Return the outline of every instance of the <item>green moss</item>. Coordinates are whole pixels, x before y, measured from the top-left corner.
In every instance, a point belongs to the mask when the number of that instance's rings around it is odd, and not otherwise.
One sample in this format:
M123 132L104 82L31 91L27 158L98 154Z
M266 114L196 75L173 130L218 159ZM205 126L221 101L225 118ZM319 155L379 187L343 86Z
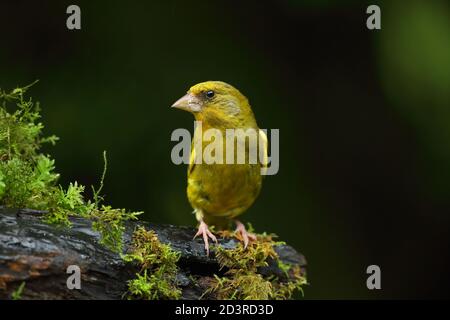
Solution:
M25 287L25 281L23 281L17 288L17 289L12 292L11 297L12 300L21 300L23 291Z
M132 220L137 220L137 217L143 212L129 212L124 209L115 209L110 206L102 205L101 209L95 209L90 213L90 217L93 221L93 229L99 232L101 235L100 243L117 252L122 252L123 246L123 239L122 235L125 230L125 221Z
M5 194L6 190L5 176L1 170L0 172L0 199Z
M229 250L219 246L215 247L216 256L221 267L227 269L223 277L215 276L212 286L206 291L203 296L213 296L219 299L257 300L278 299L291 299L297 291L303 292L302 287L307 283L306 278L302 275L300 267L286 264L281 261L273 247L281 243L273 240L274 235L261 234L257 236L257 241L251 242L245 250L241 242L235 249ZM269 277L265 277L258 273L258 268L268 266L268 259L274 259L285 275L282 279L273 276ZM221 236L226 237L235 236L239 238L239 235L226 231L221 231Z
M42 218L48 223L60 226L71 227L70 217L83 217L93 220L93 229L99 232L101 237L100 242L116 252L121 252L123 247L122 238L125 221L136 219L141 212L128 212L124 209L114 209L110 206L102 205L103 197L101 193L107 168L106 152L103 153L104 161L104 167L98 190L92 187L93 201L85 200L85 186L81 185L76 182L70 184L66 189L56 183L60 175L55 172L55 160L48 155L43 154L39 151L45 143L55 144L58 139L56 136L43 136L44 125L40 122L40 105L25 97L26 92L34 83L23 88L17 88L8 93L0 89L0 205L13 208L28 208L42 210L49 212Z
M10 207L26 207L38 209L47 209L57 196L58 189L56 182L59 176L54 170L55 161L48 156L39 152L44 143L54 143L59 139L55 136L43 137L43 125L40 121L40 110L39 103L34 103L31 98L25 98L25 94L31 85L24 88L17 88L8 93L0 89L0 204Z
M47 200L47 204L43 207L50 211L43 218L46 223L66 226L70 227L71 223L69 217L74 216L80 216L87 217L91 211L95 209L93 205L89 202L85 202L83 194L84 194L85 187L79 184L75 181L74 183L70 183L66 191L60 185Z
M274 285L274 289L271 295L271 299L282 300L291 299L296 292L300 292L303 298L304 294L303 287L307 284L307 280L305 275L303 275L299 266L289 266L287 270L288 277L289 281L279 281L275 287Z
M128 286L129 292L128 299L149 299L153 300L160 299L179 299L181 296L181 291L177 286L176 277L178 269L177 264L180 254L172 250L170 246L160 242L154 231L147 231L144 227L140 227L134 230L132 247L129 253L122 258L127 262L132 263L137 263L140 269L135 279L129 281Z

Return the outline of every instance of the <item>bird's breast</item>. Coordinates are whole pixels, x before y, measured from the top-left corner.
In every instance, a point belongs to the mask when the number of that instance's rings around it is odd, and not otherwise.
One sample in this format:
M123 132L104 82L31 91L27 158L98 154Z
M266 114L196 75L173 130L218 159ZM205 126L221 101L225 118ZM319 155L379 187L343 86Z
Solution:
M258 195L261 188L261 176L259 173L259 166L255 165L221 164L201 164L196 166L188 177L188 197L193 207L199 208L212 215L223 215L237 208L241 208L244 210L252 204Z
M221 216L229 214L230 212L239 213L245 211L255 200L260 192L262 180L259 163L253 164L249 163L249 145L243 144L240 149L238 148L239 140L233 143L233 150L234 156L231 162L227 161L227 155L230 144L227 144L225 131L224 127L216 130L222 134L222 140L217 144L216 137L212 139L204 139L204 132L212 127L207 123L203 123L203 127L197 127L194 134L192 147L191 162L188 172L188 184L187 191L189 201L194 208L200 208L207 214ZM239 149L240 152L244 152L244 164L237 164ZM210 161L211 156L219 162ZM216 149L222 147L222 153ZM212 144L216 143L215 150ZM201 161L198 163L199 157Z

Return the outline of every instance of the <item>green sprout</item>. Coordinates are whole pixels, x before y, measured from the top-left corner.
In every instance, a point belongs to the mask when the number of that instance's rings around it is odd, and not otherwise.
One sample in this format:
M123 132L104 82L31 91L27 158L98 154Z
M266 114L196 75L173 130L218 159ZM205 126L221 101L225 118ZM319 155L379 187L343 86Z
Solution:
M26 284L24 280L17 288L16 290L12 292L11 297L12 300L21 300L23 291Z

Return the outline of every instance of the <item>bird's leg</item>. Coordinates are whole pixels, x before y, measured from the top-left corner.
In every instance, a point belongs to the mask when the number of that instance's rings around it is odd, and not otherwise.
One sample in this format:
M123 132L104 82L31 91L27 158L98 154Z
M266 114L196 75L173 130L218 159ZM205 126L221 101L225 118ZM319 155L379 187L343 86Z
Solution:
M240 221L236 220L235 222L236 224L236 228L235 232L239 232L241 234L244 244L244 249L247 248L249 241L249 240L256 241L257 239L256 235L252 233L247 232L247 231L244 225Z
M209 242L208 237L212 239L216 244L218 243L217 238L210 232L208 227L206 223L202 220L201 220L199 225L198 230L194 237L194 239L198 236L202 235L204 242L205 249L207 254L208 257L209 255Z

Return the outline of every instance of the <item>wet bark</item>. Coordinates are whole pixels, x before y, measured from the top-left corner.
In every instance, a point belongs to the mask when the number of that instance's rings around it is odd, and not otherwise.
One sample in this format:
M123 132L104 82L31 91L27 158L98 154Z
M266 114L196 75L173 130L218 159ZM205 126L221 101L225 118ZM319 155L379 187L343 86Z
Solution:
M12 294L22 282L25 282L25 287L21 295L21 299L122 299L127 290L127 281L133 278L137 270L132 264L125 264L119 255L107 249L98 242L99 234L91 229L91 221L81 218L72 218L72 228L60 228L43 223L40 218L43 212L28 210L13 210L0 207L0 299L10 299ZM182 290L183 299L198 299L207 288L214 274L222 273L213 252L206 257L201 239L192 240L195 230L191 227L167 225L157 225L140 222L147 228L155 231L162 242L170 244L172 248L180 252L178 282ZM306 262L303 256L288 245L279 245L275 249L283 262L300 265L305 270ZM78 265L81 270L81 290L67 288L67 278L71 275L66 272L69 265ZM124 234L125 252L131 241L131 235L137 223L128 223ZM260 273L267 274L283 275L275 263L269 263L269 267L261 269ZM226 248L233 248L238 243L233 239L219 239L219 243ZM191 281L195 277L197 281Z

